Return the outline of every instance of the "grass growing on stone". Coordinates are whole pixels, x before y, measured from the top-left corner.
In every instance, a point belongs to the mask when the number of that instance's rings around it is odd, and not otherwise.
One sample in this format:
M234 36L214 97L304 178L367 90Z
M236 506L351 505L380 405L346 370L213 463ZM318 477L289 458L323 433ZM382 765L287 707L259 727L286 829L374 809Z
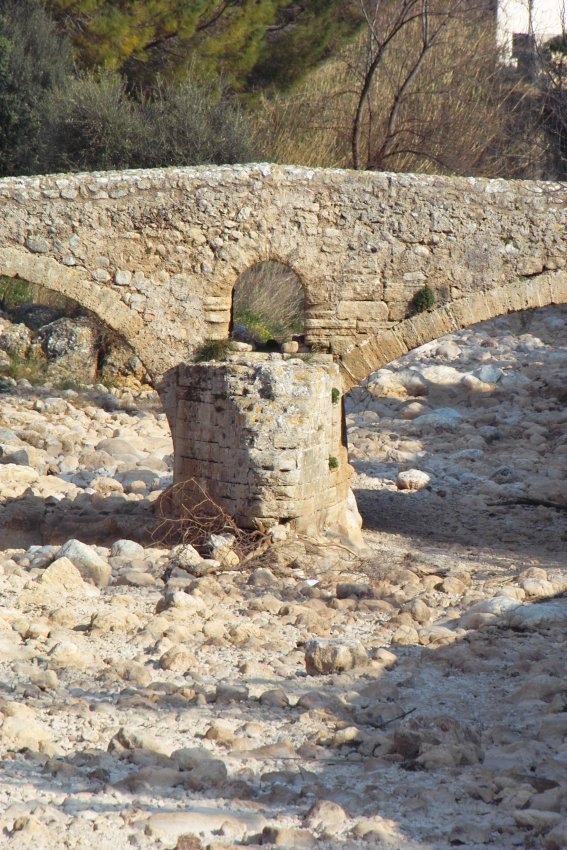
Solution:
M0 377L9 377L15 380L25 379L33 385L39 385L44 383L47 379L46 371L47 365L45 361L41 359L32 357L28 358L18 357L11 354L9 364L0 367Z
M269 340L275 339L280 342L286 340L291 334L291 330L284 324L277 320L271 319L263 313L246 309L244 310L235 310L234 317L234 325L240 325L244 327L248 335L257 343L265 343Z
M225 359L232 349L232 343L230 339L221 339L217 340L211 339L206 339L195 351L193 356L194 362L220 361Z

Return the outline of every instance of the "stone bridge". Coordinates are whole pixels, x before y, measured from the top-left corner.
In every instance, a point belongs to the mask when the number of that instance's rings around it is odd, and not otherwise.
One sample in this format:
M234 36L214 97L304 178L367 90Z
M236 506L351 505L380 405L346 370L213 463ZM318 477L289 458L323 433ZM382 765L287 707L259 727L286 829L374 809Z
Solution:
M360 545L356 507L349 493L350 470L339 402L342 386L357 383L379 367L422 344L450 332L508 312L567 301L567 185L543 183L305 169L285 166L253 165L48 176L0 180L0 274L24 279L74 299L127 341L147 367L160 393L173 431L176 482L196 478L240 523L290 521L306 531L326 529ZM233 288L241 272L265 259L287 264L298 276L304 288L306 342L324 353L310 365L281 355L256 353L215 366L187 365L196 346L207 338L225 338L229 333ZM413 294L426 283L435 292L436 306L431 311L406 319Z
M332 353L339 362L347 385L358 382L375 369L420 344L457 329L504 313L567 300L566 243L567 185L545 183L311 169L270 165L251 165L46 176L0 180L0 274L21 278L71 297L127 340L158 383L167 370L188 359L201 340L228 335L233 287L240 273L261 260L276 260L294 269L305 291L307 341ZM426 283L435 291L438 308L407 321L410 298Z

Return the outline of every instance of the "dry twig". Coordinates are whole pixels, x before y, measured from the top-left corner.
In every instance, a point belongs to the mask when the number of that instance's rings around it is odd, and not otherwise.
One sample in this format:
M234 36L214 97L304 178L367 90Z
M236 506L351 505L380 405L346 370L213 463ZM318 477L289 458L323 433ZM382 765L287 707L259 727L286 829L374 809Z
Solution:
M239 528L234 519L207 492L204 486L193 478L167 488L156 503L156 513L159 521L151 536L155 546L169 546L181 544L190 544L204 555L211 534L230 534L236 539L233 548L242 562L249 562L255 554L263 552L267 541L264 531L243 529Z

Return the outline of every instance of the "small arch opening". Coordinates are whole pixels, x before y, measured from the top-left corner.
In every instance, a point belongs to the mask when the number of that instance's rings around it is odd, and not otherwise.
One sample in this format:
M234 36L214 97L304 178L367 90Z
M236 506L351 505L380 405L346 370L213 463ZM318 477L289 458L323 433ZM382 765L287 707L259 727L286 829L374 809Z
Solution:
M238 341L249 343L259 348L295 340L301 345L304 340L305 314L305 292L300 278L290 267L280 262L270 260L257 263L246 270L238 277L233 289L230 330L230 337Z

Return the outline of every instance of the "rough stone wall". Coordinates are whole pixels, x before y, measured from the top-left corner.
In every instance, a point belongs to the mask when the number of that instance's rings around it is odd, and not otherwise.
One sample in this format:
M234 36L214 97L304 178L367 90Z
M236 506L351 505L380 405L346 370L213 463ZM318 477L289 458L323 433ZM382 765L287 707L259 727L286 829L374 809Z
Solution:
M406 315L413 293L427 282L436 292L438 304L483 303L483 294L502 287L521 290L528 276L538 288L537 275L566 267L567 185L561 184L306 169L284 166L248 165L0 179L0 274L18 276L71 296L126 338L156 379L185 359L204 337L220 338L227 335L233 286L239 274L258 261L272 259L288 264L300 276L306 292L308 341L324 346L341 358L394 328ZM481 309L464 317L469 324L487 317ZM541 298L549 296L549 285L541 284Z
M341 529L345 524L345 506L349 493L350 469L342 420L341 381L337 365L323 355L314 363L275 354L254 353L245 355L230 355L227 362L180 365L177 370L174 438L175 442L175 484L193 477L206 486L207 492L242 525L251 525L259 518L267 527L280 521L291 521L301 530Z

